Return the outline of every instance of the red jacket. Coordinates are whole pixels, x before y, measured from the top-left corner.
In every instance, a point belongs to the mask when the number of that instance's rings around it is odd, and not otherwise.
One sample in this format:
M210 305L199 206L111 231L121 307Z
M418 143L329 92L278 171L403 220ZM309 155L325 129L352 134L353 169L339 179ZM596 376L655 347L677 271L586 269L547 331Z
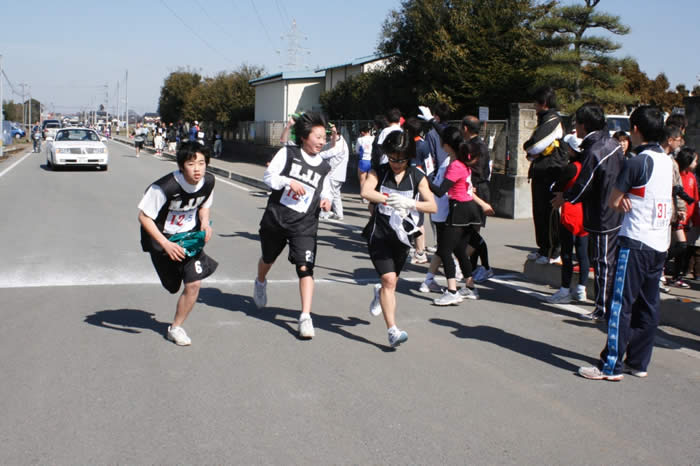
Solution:
M561 208L561 224L574 235L580 237L587 236L588 234L583 227L583 203L572 204L569 202L565 202ZM563 191L565 192L573 186L581 172L582 163L577 161L572 163L576 168L576 174L566 185Z
M700 213L697 206L698 196L698 187L696 178L694 174L688 171L686 171L680 174L684 191L693 198L696 202L689 204L686 202L687 206L686 213L686 220L680 223L685 226L690 220L693 226L700 226Z

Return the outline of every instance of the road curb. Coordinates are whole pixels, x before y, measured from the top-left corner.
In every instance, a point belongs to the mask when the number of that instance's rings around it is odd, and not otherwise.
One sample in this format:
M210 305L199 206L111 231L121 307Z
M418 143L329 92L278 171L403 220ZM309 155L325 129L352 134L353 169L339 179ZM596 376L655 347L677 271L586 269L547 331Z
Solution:
M211 165L211 161L217 160L213 158L210 158L210 163L207 168L207 171L213 174L252 186L262 190L269 191L270 188L261 180L245 175L240 174L229 170ZM113 140L133 146L135 142L114 137ZM162 156L172 160L176 160L175 154L163 151ZM144 147L140 150L155 154L155 150L153 149Z
M660 310L661 325L668 325L700 336L700 306L692 299L661 293ZM532 282L551 286L555 289L559 289L561 281L561 266L550 264L545 265L537 264L533 261L526 261L523 267L523 275ZM593 274L590 274L587 286L587 295L591 300L595 296ZM573 274L572 283L578 283L578 273Z

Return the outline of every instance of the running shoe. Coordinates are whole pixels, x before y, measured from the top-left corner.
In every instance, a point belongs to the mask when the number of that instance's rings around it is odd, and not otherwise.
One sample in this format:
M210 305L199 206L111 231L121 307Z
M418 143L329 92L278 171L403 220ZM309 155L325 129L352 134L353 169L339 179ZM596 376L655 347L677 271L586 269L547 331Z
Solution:
M536 260L540 258L541 256L541 254L539 252L535 251L536 252L532 252L527 255L527 260Z
M455 292L453 293L446 289L443 294L439 297L434 299L433 303L438 306L457 305L463 301L463 298L459 292Z
M474 288L470 288L466 286L458 290L458 294L464 299L466 299L477 300L479 297L478 290Z
M494 276L494 271L490 268L486 270L483 266L479 266L473 275L473 279L475 283L480 283L484 282L488 280Z
M431 280L426 280L422 282L420 286L419 291L423 293L433 292L442 293L443 289L434 279L429 279Z
M557 292L547 298L546 301L553 304L569 304L572 300L571 294L569 289L564 288L560 288Z
M260 309L266 307L267 300L266 289L267 281L262 283L258 282L256 277L254 288L254 301L257 308Z
M425 252L420 253L416 251L413 257L412 262L414 264L424 264L429 262L427 255Z
M582 377L592 380L597 380L620 381L624 378L624 374L617 374L609 375L605 374L596 367L592 366L590 367L580 367L578 370L578 374Z
M301 338L310 339L314 337L315 333L311 317L307 313L305 318L303 313L298 323L299 325L299 335Z
M549 261L550 264L560 265L564 264L563 263L560 256L556 256L558 257L552 258Z
M660 291L666 293L670 293L670 288L665 285L665 281L660 281L659 283L659 287Z
M570 295L573 300L579 302L583 302L587 301L587 296L586 287L581 285L576 285L575 289L570 290Z
M681 279L679 279L674 281L669 285L677 288L688 289L691 287Z
M598 309L588 314L581 314L580 317L585 320L589 320L595 322L604 322L605 320L605 316L603 311Z
M535 263L541 265L545 265L550 263L550 259L546 256L539 256L535 261Z
M406 332L398 329L393 330L395 331L388 331L388 337L389 345L394 348L398 346L406 341L408 337Z
M183 328L179 326L169 326L167 332L167 336L168 340L173 341L176 345L181 346L187 346L191 345L191 340L188 336Z
M379 296L381 288L381 283L374 284L374 296L371 302L369 307L369 311L372 316L377 316L381 315L382 311L380 300L380 296Z
M635 369L629 366L625 363L623 365L623 372L627 373L636 377L643 378L647 377L648 376L648 372Z

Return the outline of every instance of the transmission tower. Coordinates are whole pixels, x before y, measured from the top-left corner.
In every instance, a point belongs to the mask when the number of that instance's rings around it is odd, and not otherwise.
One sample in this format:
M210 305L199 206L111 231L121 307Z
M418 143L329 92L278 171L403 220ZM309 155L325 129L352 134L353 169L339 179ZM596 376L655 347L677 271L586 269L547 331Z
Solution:
M302 42L308 40L308 37L303 34L299 31L295 20L292 20L291 28L289 32L281 36L281 39L287 41L287 62L283 66L284 69L297 71L311 69L310 65L306 64L304 59L306 55L310 55L310 50L302 46Z

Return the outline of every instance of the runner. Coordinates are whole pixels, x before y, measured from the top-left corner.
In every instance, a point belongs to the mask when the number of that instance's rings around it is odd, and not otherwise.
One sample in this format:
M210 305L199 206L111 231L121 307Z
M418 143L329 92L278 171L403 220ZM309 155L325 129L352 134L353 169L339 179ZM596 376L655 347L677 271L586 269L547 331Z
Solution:
M407 150L409 146L409 137L403 132L395 131L387 135L382 145L382 150L387 155L389 163L369 172L361 192L362 197L377 205L362 235L367 238L370 257L382 283L374 285L374 298L370 306L371 314L377 316L383 312L388 331L389 346L395 347L406 341L408 337L406 332L397 328L395 320L396 304L395 290L399 275L408 257L410 246L410 239L417 231L418 212L434 213L438 210L424 174L414 166L409 165L411 157ZM417 200L419 193L421 200Z
M182 326L197 300L202 280L214 273L218 264L201 250L212 234L209 218L213 200L214 176L205 172L209 161L209 151L197 143L183 143L177 154L178 170L159 179L149 187L138 206L141 229L141 241L143 250L150 253L152 262L164 288L175 295L184 281L184 290L177 303L175 317L167 332L167 338L181 346L191 345L191 340ZM201 232L189 241L195 245L183 247L172 240L185 233Z
M257 276L254 287L254 301L259 310L267 305L266 277L273 264L286 245L290 245L288 260L295 265L299 281L301 304L301 314L299 320L299 336L308 339L315 337L311 314L312 301L314 288L313 271L316 257L318 224L320 210L329 211L331 206L331 192L328 176L331 166L318 155L325 145L327 122L320 113L308 112L295 119L294 128L297 145L288 145L281 148L273 158L264 174L264 181L273 190L260 224L260 235L262 255L258 263ZM335 132L331 136L335 141Z
M356 145L356 150L358 157L358 177L360 186L361 188L368 175L368 173L371 168L371 163L372 145L374 138L370 133L370 127L365 127L360 130L360 136L357 140ZM363 201L367 201L363 199Z

